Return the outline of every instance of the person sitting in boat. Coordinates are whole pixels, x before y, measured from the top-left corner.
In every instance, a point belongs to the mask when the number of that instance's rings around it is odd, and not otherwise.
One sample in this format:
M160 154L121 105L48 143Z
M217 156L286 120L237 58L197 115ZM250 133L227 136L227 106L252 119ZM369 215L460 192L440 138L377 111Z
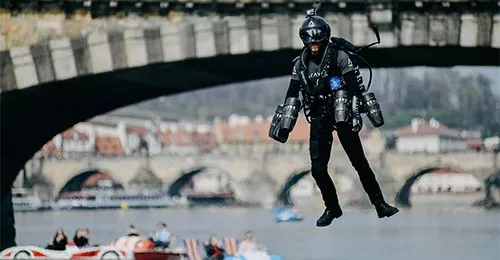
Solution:
M94 245L91 244L90 237L90 232L88 228L84 228L83 231L83 235L86 239L87 237L88 244L87 242L88 246L98 246L94 244Z
M140 236L139 232L134 225L130 225L127 233L127 236Z
M80 248L82 247L86 247L90 245L89 238L89 234L88 229L78 228L74 237L73 240L76 246Z
M167 226L165 223L162 222L158 224L158 231L154 234L153 239L154 245L155 247L166 248L168 247L170 243L171 233L168 231Z
M224 258L224 254L225 250L224 249L220 247L218 239L213 235L211 235L209 239L208 243L205 244L205 249L207 254L208 260L223 260Z
M61 251L66 249L66 246L68 242L67 236L65 234L62 228L59 228L56 232L51 243L46 248L46 249L57 250L61 250Z
M245 239L241 242L239 246L237 255L243 256L247 260L271 260L270 256L265 252L266 248L256 242L255 237L254 239L253 234L250 230L245 233Z

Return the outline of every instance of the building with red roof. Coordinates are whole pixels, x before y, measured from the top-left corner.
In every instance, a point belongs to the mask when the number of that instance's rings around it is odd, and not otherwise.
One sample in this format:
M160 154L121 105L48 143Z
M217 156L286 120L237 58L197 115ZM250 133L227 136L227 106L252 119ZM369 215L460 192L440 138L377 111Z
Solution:
M47 143L42 147L41 151L44 157L49 158L55 157L64 158L79 158L93 154L95 151L95 133L90 129L84 127L80 127L80 125L76 125L68 129L61 133L56 135L52 140Z
M98 155L103 156L121 156L125 155L125 153L121 142L119 137L117 136L96 136L95 140L95 144L97 152Z
M450 128L433 118L428 121L420 118L413 119L410 125L400 129L396 133L397 137L396 145L398 152L413 153L419 152L436 153L458 151L463 151L467 150L467 142L466 138L462 137L459 132Z
M227 152L246 152L267 150L280 151L290 151L307 149L309 140L309 125L303 115L300 115L295 125L294 129L290 134L286 144L282 144L275 141L269 137L269 131L271 118L264 119L261 115L251 120L248 116L232 115L226 120L219 122L217 126L217 135L219 144L221 149Z
M161 124L157 132L163 148L163 153L190 154L194 154L210 152L218 147L217 139L212 125L205 124L201 123L197 124L184 122L185 123L167 123Z

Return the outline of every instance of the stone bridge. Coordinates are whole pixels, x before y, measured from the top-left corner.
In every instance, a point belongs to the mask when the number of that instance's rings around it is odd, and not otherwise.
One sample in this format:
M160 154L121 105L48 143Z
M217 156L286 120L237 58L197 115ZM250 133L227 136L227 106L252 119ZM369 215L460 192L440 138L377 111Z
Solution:
M194 169L204 167L216 169L229 174L233 181L241 186L244 182L254 178L267 177L273 188L272 193L277 194L280 188L284 186L291 176L309 168L310 163L308 152L303 153L255 155L243 156L211 155L189 156L160 156L152 157L149 161L149 166L156 176L163 181L164 188L167 188L184 174ZM377 177L382 184L384 190L389 196L393 196L409 178L422 169L433 167L450 167L459 168L472 174L481 181L493 173L493 155L485 153L455 153L436 155L426 155L422 154L410 155L391 153L385 153L384 156L370 156L369 160L377 173ZM42 173L43 177L52 184L53 195L54 197L71 178L87 170L94 169L104 170L110 173L115 180L119 182L126 188L145 163L145 158L130 157L126 158L90 158L82 160L44 160ZM331 174L345 174L357 180L357 176L347 157L338 146L333 150L330 164Z
M2 92L34 86L48 82L159 63L224 55L235 55L263 51L267 52L288 49L299 49L303 47L297 32L304 18L305 10L312 7L313 1L272 1L272 3L248 1L244 3L229 0L213 3L218 6L261 5L252 12L237 8L231 12L224 12L229 8L219 8L215 14L209 12L205 17L184 12L178 19L159 18L138 20L110 16L112 19L73 16L69 14L60 14L52 20L37 15L33 22L27 18L28 24L20 24L28 27L43 23L48 31L58 35L56 39L48 40L37 39L26 40L32 45L18 46L23 41L5 42L11 38L16 39L16 35L2 35L0 48L11 47L1 53L2 75L0 88ZM499 65L495 55L500 47L500 9L496 0L476 1L437 1L372 1L366 4L357 1L325 2L323 16L332 24L332 35L344 37L360 47L374 41L370 26L378 25L382 41L380 48L365 53L373 66L458 65ZM207 9L203 1L196 0L191 2L179 1L168 1L169 5L179 4L186 7L190 2L194 7L188 9ZM115 10L123 4L118 1L100 1L96 3L82 0L81 9L86 1L94 10L101 8L105 2L116 3ZM137 1L143 5L163 5L166 1ZM61 3L75 1L41 1L39 5L50 4L57 6ZM19 25L11 20L17 17L12 13L5 19L10 26ZM417 47L425 47L425 55L420 55L409 47ZM467 56L486 49L493 55ZM449 55L460 49L462 55ZM64 34L53 28L64 28ZM27 39L34 36L26 35Z

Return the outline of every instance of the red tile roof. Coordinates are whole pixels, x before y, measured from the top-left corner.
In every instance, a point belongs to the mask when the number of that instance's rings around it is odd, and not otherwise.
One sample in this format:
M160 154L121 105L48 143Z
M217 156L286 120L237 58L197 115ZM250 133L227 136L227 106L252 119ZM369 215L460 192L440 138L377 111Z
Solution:
M148 133L148 129L144 127L136 126L127 126L126 128L126 132L127 134L134 133L141 137L142 137Z
M226 121L222 121L219 126L219 129L222 135L223 139L222 143L254 143L271 142L271 139L267 138L269 123L265 121L260 122L256 122L252 121L247 124L243 124L231 125Z
M216 137L214 132L201 133L194 131L191 132L186 130L185 128L178 128L174 131L169 131L163 132L159 130L157 133L160 137L164 145L189 146L195 146L203 150L212 149L217 147L217 142Z
M178 128L175 132L172 133L172 140L175 145L184 146L192 146L194 145L193 140L191 134L186 129L182 128Z
M172 132L168 131L169 132L163 132L159 130L157 131L157 135L159 135L161 139L162 144L165 145L172 145L173 143L173 136Z
M428 121L421 121L418 125L418 129L417 127L415 132L411 125L398 130L397 134L401 136L422 135L430 135L453 136L459 136L458 132L452 129L441 123L440 123L436 126L431 126Z
M125 153L119 137L107 136L97 136L95 141L95 145L98 153L102 154L103 155L124 155Z
M192 132L192 138L194 145L200 149L200 150L205 151L211 150L217 148L217 142L216 138L215 133L211 132L203 133Z
M219 125L219 130L222 135L222 143L245 143L249 144L254 143L269 143L273 141L268 135L269 134L270 122L265 120L263 121L251 121L247 123L231 125L226 121L222 121ZM300 116L296 123L294 129L288 138L288 142L295 143L299 143L308 142L309 138L309 125L303 116Z

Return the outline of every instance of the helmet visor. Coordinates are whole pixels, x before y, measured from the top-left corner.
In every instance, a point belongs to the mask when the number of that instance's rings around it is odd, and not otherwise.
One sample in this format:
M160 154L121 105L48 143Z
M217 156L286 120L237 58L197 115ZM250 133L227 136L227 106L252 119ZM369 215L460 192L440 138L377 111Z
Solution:
M302 31L300 34L300 37L302 40L304 44L317 43L324 41L327 37L327 32L324 30L323 30L316 28L313 28Z

